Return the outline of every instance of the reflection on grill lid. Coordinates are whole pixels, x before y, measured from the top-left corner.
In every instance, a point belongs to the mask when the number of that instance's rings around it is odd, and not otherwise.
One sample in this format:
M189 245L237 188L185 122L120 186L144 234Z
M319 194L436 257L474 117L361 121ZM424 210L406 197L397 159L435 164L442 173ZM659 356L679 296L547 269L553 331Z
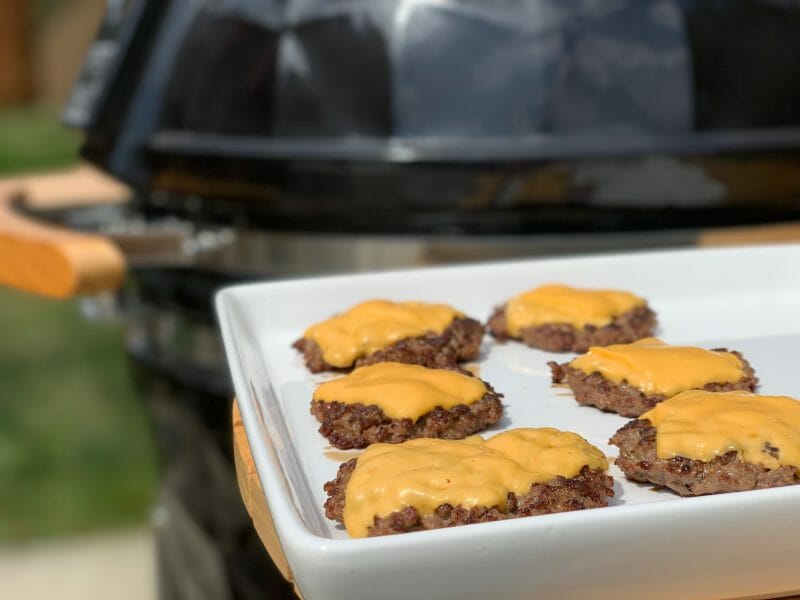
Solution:
M780 207L797 210L794 178L782 175L797 168L794 152L800 145L800 5L790 0L619 0L615 1L507 0L221 0L213 2L164 2L128 0L111 9L65 115L87 131L86 155L133 185L226 200L259 199L281 214L306 208L346 211L366 203L385 212L501 210L560 205L587 207L703 209L776 200ZM708 171L706 163L755 160L759 169L774 157L784 165L774 185L749 189L730 177L730 167ZM680 190L665 184L667 173L684 182ZM402 165L424 165L420 170L404 170Z

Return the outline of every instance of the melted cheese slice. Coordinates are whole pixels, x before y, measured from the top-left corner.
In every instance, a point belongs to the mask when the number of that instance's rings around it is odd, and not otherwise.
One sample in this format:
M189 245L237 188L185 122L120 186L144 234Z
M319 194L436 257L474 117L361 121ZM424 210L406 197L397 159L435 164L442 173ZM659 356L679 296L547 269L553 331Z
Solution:
M548 428L511 430L494 436L485 442L479 435L462 440L417 439L395 445L374 443L359 457L345 493L344 523L351 537L366 537L375 516L384 517L411 505L422 515L432 515L437 507L445 503L468 508L478 506L497 507L504 511L508 491L522 496L528 492L532 484L547 481L559 475L569 478L578 474L585 464L592 469L607 470L608 464L604 454L576 434Z
M313 401L336 401L348 404L358 403L379 406L390 419L416 419L438 407L449 409L459 405L469 405L481 399L488 390L480 379L449 370L441 369L430 369L423 366L389 362L357 368L347 376L321 384L315 391Z
M351 366L357 359L377 351L405 338L422 336L428 333L441 333L457 318L464 315L447 305L416 302L403 302L397 303L384 300L374 300L361 303L347 311L308 328L304 334L304 338L314 340L320 347L324 361L335 367L344 368Z
M651 410L641 415L640 419L648 419L656 429L656 450L658 458L667 459L679 456L707 462L730 451L736 451L740 459L772 469L782 465L794 466L800 475L800 401L786 396L765 396L744 392L710 392L695 390L684 392L659 404ZM768 445L779 449L779 458L772 457L766 450Z
M590 348L589 352L573 360L569 366L588 374L597 372L607 379L618 384L625 382L648 395L672 396L682 391L701 388L710 383L733 383L745 376L742 361L734 354L727 352L716 352L694 347L682 346L671 346L655 338L646 338L633 343Z
M632 309L646 304L645 300L628 292L611 290L586 290L573 288L565 285L552 284L542 286L524 293L509 300L506 307L507 328L511 336L520 336L522 329L550 324L568 324L580 330L586 325L601 327L607 325L615 318Z

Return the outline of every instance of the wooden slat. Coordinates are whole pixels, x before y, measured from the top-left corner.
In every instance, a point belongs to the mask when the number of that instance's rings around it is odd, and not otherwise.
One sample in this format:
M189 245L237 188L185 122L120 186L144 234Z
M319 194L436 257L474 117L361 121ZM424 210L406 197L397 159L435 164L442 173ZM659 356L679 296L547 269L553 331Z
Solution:
M24 0L3 0L0 4L0 106L4 107L24 104L32 100L34 93L33 42L33 24L31 3Z

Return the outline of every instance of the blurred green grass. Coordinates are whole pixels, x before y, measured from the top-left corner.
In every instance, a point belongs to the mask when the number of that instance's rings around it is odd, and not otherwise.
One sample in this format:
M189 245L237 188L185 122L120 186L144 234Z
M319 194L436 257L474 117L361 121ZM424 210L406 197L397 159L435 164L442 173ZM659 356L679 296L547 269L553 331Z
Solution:
M0 541L61 536L141 523L145 520L155 494L156 462L150 428L141 399L137 397L127 371L122 325L87 321L80 316L77 301L52 301L0 287ZM67 166L76 162L79 136L61 127L56 110L44 106L0 110L0 175Z
M0 111L0 175L6 175L39 170L61 168L73 164L77 161L80 138L79 134L66 128L60 124L56 109L45 106L32 106L30 107L7 108Z
M61 302L42 299L7 289L0 289L0 390L0 540L18 540L34 537L67 535L143 522L152 502L156 476L156 464L148 422L140 400L135 394L128 376L120 325L85 321L79 313L75 301Z

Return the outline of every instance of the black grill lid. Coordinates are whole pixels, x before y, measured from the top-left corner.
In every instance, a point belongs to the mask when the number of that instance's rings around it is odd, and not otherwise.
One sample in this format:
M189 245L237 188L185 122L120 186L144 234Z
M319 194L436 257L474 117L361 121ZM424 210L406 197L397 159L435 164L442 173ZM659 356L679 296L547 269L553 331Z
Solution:
M779 156L781 174L797 169L793 152L800 147L800 7L791 0L575 0L413 0L228 0L180 1L131 0L113 4L66 114L68 121L86 129L85 155L135 186L221 200L257 201L269 216L306 211L300 219L337 210L342 218L365 201L379 213L458 212L474 210L538 210L545 216L554 203L591 210L600 202L630 210L653 210L652 161L671 160L691 170L710 158L759 164ZM703 211L730 203L750 213L757 205L772 204L763 214L785 210L787 193L796 201L794 179L742 193L740 183L718 174L705 169L706 182L688 178L685 193L665 188L657 208ZM625 185L616 199L608 176L594 177L598 170L624 174ZM533 185L520 194L511 188L556 171L553 185ZM643 165L638 189L627 172L638 160ZM496 175L505 181L498 187L491 182Z

